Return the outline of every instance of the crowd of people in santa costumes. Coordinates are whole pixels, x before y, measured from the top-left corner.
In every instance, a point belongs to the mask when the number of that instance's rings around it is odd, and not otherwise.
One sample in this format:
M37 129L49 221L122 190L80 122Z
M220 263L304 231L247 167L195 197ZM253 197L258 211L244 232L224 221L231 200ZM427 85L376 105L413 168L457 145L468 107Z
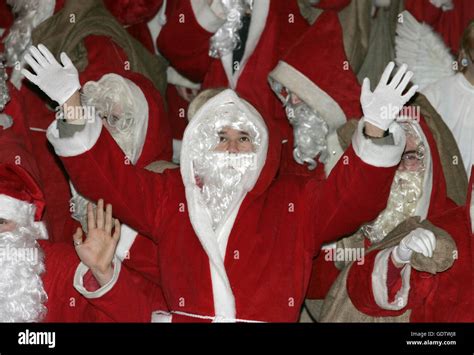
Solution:
M472 162L474 128L470 122L474 77L474 9L468 0L148 0L131 1L87 0L0 0L0 287L0 322L473 322L473 294Z

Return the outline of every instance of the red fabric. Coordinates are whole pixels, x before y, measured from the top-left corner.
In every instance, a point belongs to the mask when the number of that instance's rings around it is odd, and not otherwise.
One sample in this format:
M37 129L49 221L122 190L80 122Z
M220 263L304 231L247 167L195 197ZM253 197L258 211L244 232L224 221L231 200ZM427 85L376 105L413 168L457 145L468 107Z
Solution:
M309 278L312 259L322 244L335 237L355 230L363 220L370 220L380 211L387 198L395 168L374 168L362 162L350 147L346 153L353 164L347 165L339 164L324 185L313 179L289 175L276 178L279 160L280 138L270 124L270 145L266 163L254 189L248 193L241 206L229 239L225 260L225 265L235 297L238 318L271 321L297 321ZM114 213L120 220L153 239L158 245L158 260L164 297L170 310L212 316L214 312L209 260L198 239L191 224L187 211L180 210L179 206L186 206L186 196L179 170L168 170L161 174L156 174L123 164L123 154L112 143L112 139L106 130L102 130L99 140L92 149L76 157L63 158L74 184L92 199L102 197L114 206ZM146 299L137 295L133 299L143 300L144 305L140 307L148 312ZM133 290L129 287L119 292L130 295ZM234 251L239 251L239 259L234 258ZM288 208L290 202L294 207L294 211Z
M408 305L401 311L386 311L379 308L376 304L372 294L371 275L374 266L373 262L377 253L370 253L366 258L365 264L361 266L353 266L349 274L347 284L349 296L356 307L364 313L375 316L392 316L400 314L408 309L412 310L410 322L474 322L474 308L472 295L474 291L473 281L474 263L473 258L474 250L469 211L473 182L472 174L469 189L469 194L466 206L448 208L444 210L438 210L439 214L429 218L430 222L449 233L454 240L458 251L457 258L451 268L435 275L428 274L411 269L410 290Z
M149 281L159 285L161 279L158 261L158 246L153 240L140 235L137 235L129 251L129 255L123 260L122 265L138 273Z
M13 125L9 128L5 130L0 130L0 162L13 164L23 166L32 176L39 185L42 185L39 170L33 152L30 137L29 128L26 124L25 115L25 107L23 99L18 91L9 82L7 83L11 99L5 107L4 113L10 116L13 120Z
M199 25L194 15L190 0L175 0L167 2L166 16L167 20L161 31L157 40L157 47L160 52L181 75L196 83L201 83L205 76L213 59L208 55L209 49L209 41L213 34L208 32Z
M140 24L133 25L126 28L127 32L133 37L139 41L142 45L152 53L155 54L155 49L152 36L151 35L150 31L147 25L147 23L138 23Z
M0 195L4 195L27 203L32 204L36 207L35 216L35 221L40 221L45 207L45 202L43 194L40 187L26 170L18 165L10 164L2 164L0 167Z
M470 0L453 0L454 9L449 11L443 11L431 4L429 0L405 0L405 7L418 21L427 23L439 33L453 53L457 54L459 50L460 42L464 30L468 24L474 17L474 3Z
M69 242L71 236L77 228L77 223L71 218L69 202L71 197L68 178L60 162L46 138L45 132L36 130L39 129L45 131L54 118L54 114L46 105L44 98L36 87L24 82L20 93L25 103L27 126L36 129L29 132L34 152L40 171L47 207L45 216L51 240ZM125 70L127 55L119 46L106 37L91 35L84 40L88 53L88 67L80 75L80 80L82 85L91 80L97 81L106 73L115 73L131 79L142 89L148 101L149 109L149 125L144 149L139 161L140 166L145 166L158 159L170 160L172 155L171 138L171 133L161 98L150 82L141 75Z
M168 85L167 90L167 101L169 122L171 126L172 134L173 139L181 140L182 138L188 122L187 117L187 111L190 103L185 100L179 95L175 85Z
M397 293L401 288L402 285L401 272L402 269L398 269L394 264L391 258L390 259L388 263L387 278L388 300L389 302L393 302L395 299Z
M111 13L122 25L129 26L145 23L145 24L153 18L162 6L164 0L103 0L105 6Z
M360 96L361 88L356 76L352 69L350 68L343 44L343 34L341 25L337 13L333 11L325 11L320 15L315 23L305 34L288 52L281 60L285 62L300 72L337 102L344 112L348 119L353 118L359 119L362 115L362 111L360 103ZM343 66L347 63L347 69ZM307 65L310 61L311 65Z
M2 0L1 2L0 0L0 29L6 29L10 28L13 23L14 17L11 11L11 7L8 5L6 0Z
M73 276L80 261L71 243L51 243L47 241L38 241L44 253L45 267L45 272L42 277L44 288L48 296L48 299L46 304L47 312L44 322L109 322L113 320L99 310L93 307L73 286Z
M269 117L275 120L283 138L288 139L291 135L291 130L280 104L267 82L268 73L275 67L278 59L304 32L309 27L300 14L296 1L271 1L270 7L264 30L258 42L256 47L242 71L235 90L257 107ZM167 10L167 23L163 28L158 39L158 49L177 71L194 82L203 82L203 89L218 87L230 87L229 82L220 59L209 58L209 41L213 34L205 30L198 24L189 1L175 1ZM254 17L251 21L259 21L263 19ZM175 43L181 43L177 47Z
M122 267L119 278L113 288L104 295L99 298L89 300L96 309L100 310L100 314L103 312L111 321L118 322L132 322L149 323L151 320L151 313L157 310L167 312L167 306L162 294L161 289L157 284L147 280L132 270Z
M280 1L278 4L277 10L279 14L279 30L278 51L282 56L310 27L307 21L303 18L297 1Z
M269 11L265 24L265 28L259 39L255 49L250 56L242 69L236 85L235 90L259 110L267 120L272 119L275 125L280 131L283 139L288 139L292 133L287 118L282 119L284 112L278 99L271 89L268 83L268 75L276 65L279 57L278 49L280 17L278 15L279 5L275 2L271 2ZM217 59L212 61L201 88L230 87L229 80L224 69L223 62ZM254 17L252 21L260 21L263 19Z

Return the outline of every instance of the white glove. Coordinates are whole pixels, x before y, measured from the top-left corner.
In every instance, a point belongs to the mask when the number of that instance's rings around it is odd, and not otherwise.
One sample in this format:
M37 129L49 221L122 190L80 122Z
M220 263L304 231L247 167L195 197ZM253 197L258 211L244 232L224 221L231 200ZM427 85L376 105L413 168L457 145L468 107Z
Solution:
M24 59L34 71L36 76L27 70L23 69L22 74L29 80L36 85L48 96L53 100L62 105L77 91L81 88L78 71L74 66L72 62L65 52L61 53L60 57L62 65L58 63L52 53L43 45L39 44L37 48L32 45L29 49L29 53L25 55Z
M421 228L417 228L411 232L405 237L400 241L399 245L395 247L392 253L394 261L399 264L406 264L410 262L413 252L420 253L426 257L431 258L436 247L436 239L434 235L431 231Z
M418 88L416 84L404 95L402 95L413 76L413 72L407 70L407 65L403 64L389 84L389 79L395 65L392 61L387 66L374 92L370 90L370 80L365 78L362 85L361 102L364 115L366 121L383 130L386 131L391 124L397 117L400 111L416 92Z

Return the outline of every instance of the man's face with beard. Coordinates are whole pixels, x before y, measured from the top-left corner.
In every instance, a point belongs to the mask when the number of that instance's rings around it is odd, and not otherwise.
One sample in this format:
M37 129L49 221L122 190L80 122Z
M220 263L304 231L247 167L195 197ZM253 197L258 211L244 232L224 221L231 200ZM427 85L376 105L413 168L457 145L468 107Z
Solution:
M236 130L229 127L225 127L218 132L219 142L214 151L218 152L239 153L249 153L253 151L253 146L251 138L248 132Z
M242 193L243 180L248 171L256 167L256 158L253 134L242 127L235 127L225 126L216 130L217 137L217 141L210 150L201 157L194 161L196 183L201 189L203 201L206 205L211 216L213 228L216 229L232 204Z
M35 231L28 227L23 227L10 220L0 219L0 322L38 322L43 319L47 311L45 305L47 298L42 281L41 274L45 271L43 259L44 255L35 237Z
M379 214L375 221L361 228L365 235L370 239L372 243L382 240L396 227L408 218L415 215L417 205L423 193L424 170L424 164L423 145L419 143L419 139L416 139L413 134L407 134L407 144L400 164L395 175L391 188L389 197L386 209Z

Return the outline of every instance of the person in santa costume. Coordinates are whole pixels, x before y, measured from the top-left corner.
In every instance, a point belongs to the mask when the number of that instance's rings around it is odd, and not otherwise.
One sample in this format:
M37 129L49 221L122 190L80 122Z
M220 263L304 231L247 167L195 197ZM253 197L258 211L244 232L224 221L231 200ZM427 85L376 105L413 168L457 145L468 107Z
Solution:
M316 174L327 176L342 154L336 130L342 126L347 120L354 118L359 119L362 115L360 103L360 87L347 59L342 41L342 30L336 11L326 11L318 17L316 22L279 62L275 68L269 75L269 81L272 88L285 107L287 116L293 128L293 139L283 147L292 148L293 158L298 164L306 165L308 170L314 170L317 166L316 158L324 165L325 175L322 170ZM283 156L282 161L282 169L292 169L290 164ZM308 59L308 53L314 57ZM326 40L331 37L331 41Z
M69 53L74 62L81 70L83 83L92 80L97 80L107 73L125 74L131 70L141 73L153 82L155 87L164 92L166 79L165 67L159 57L151 54L129 35L113 18L106 10L100 1L48 1L39 2L25 1L12 2L17 17L13 25L5 34L5 46L10 65L14 67L11 76L11 81L19 87L21 83L21 70L24 62L25 48L39 39L43 39L59 53L64 50ZM76 226L69 216L69 202L70 196L68 180L63 168L55 157L45 135L47 124L55 108L28 85L21 86L22 98L27 111L26 116L35 155L38 159L44 191L48 207L45 218L49 228L51 240L63 240L75 230ZM159 159L171 160L171 148L167 148ZM74 14L74 22L70 23L70 14ZM163 133L163 140L170 139ZM18 60L21 66L14 66ZM24 32L28 36L21 36Z
M155 174L123 163L124 155L112 142L108 131L102 129L102 119L77 115L74 120L84 128L69 138L60 138L61 126L51 123L48 136L69 172L73 182L87 197L98 200L102 195L113 205L116 216L140 232L156 241L160 248L158 261L161 274L161 283L166 302L171 311L185 313L194 319L266 321L296 321L303 298L313 254L318 253L322 243L351 230L381 209L405 144L405 133L393 120L399 111L383 116L388 104L400 107L414 94L416 86L403 95L410 76L404 67L388 82L394 65L390 65L374 93L369 90L367 81L361 99L365 117L360 123L352 145L346 153L350 163L337 165L324 187L310 178L290 175L275 179L279 161L279 145L278 130L271 129L254 107L230 90L225 90L208 101L200 108L186 129L181 154L181 170L168 170L163 174ZM78 73L64 55L66 67L59 65L46 47L42 46L31 52L36 64L35 73L23 72L54 100L66 100L67 105L77 106L80 86ZM370 137L381 137L387 129L393 136L393 145L375 145ZM267 265L279 265L279 271L266 272ZM275 301L269 304L267 295L270 290ZM58 82L69 90L56 91ZM201 280L198 284L186 280ZM335 222L345 218L344 224ZM284 283L281 275L288 275Z
M0 255L1 273L0 322L57 322L110 321L106 315L90 306L86 299L73 287L73 279L75 270L80 261L70 243L49 243L47 231L41 217L45 207L44 197L39 186L27 170L26 162L21 165L6 163L0 164Z
M158 175L122 162L124 157L99 119L76 112L75 121L82 124L82 129L69 138L60 138L62 128L55 121L49 126L48 137L69 173L74 184L84 195L94 200L104 197L114 206L115 216L155 241L159 247L160 284L170 313L196 320L233 321L296 321L308 281L312 257L319 252L321 244L355 229L362 221L371 219L381 210L405 145L405 135L402 128L393 121L399 110L415 92L416 86L404 93L411 75L402 67L389 82L393 67L391 63L374 93L370 90L366 81L361 99L364 115L353 138L353 144L346 152L350 164L338 163L324 186L314 179L293 175L277 176L279 161L279 132L266 122L254 107L231 90L225 90L211 99L199 109L187 127L183 140L180 171L174 168ZM35 73L22 72L52 99L72 107L77 106L80 86L78 73L64 55L65 66L60 66L44 45L31 51ZM371 138L383 136L388 129L393 138L393 145L376 145ZM145 294L135 296L138 304L150 304ZM121 279L116 275L108 284ZM391 106L390 114L386 115L387 105ZM199 285L190 280L200 280Z
M321 310L322 302L339 274L354 258L354 251L360 251L358 262L363 261L365 251L372 248L382 241L386 242L387 235L411 218L417 216L423 220L429 219L457 205L448 197L446 185L454 183L450 180L446 182L443 170L450 162L441 162L447 158L445 154L438 153L438 149L443 150L450 146L457 150L455 141L449 133L449 129L445 125L441 131L424 118L418 122L411 120L402 124L407 133L407 144L392 185L386 208L372 221L363 225L356 234L345 238L331 245L322 247L324 250L313 265L313 271L307 295L306 307L309 311L313 319L321 320ZM464 171L457 165L450 165L451 169L461 176ZM442 145L434 137L445 136ZM462 187L458 186L452 187L448 190L467 188L467 184ZM331 307L329 299L324 307ZM465 203L460 200L459 205ZM442 121L438 116L437 121Z
M339 311L345 311L345 316L337 317L334 308L326 315L330 321L407 322L470 322L474 321L473 288L473 271L472 190L472 179L470 180L467 204L446 210L442 214L430 218L430 222L411 221L396 231L397 238L374 249L367 255L363 265L353 264L345 273L346 287L344 298L330 293L333 302L337 304ZM396 239L401 239L397 244Z
M283 1L271 2L267 0L259 1L231 0L197 1L175 1L167 14L167 21L158 38L158 49L178 72L195 83L202 83L202 88L229 87L239 92L254 104L259 106L269 119L276 119L285 139L291 132L286 120L275 118L273 112L280 109L267 84L267 75L276 64L279 53L284 53L304 32L309 27L300 14L296 1ZM180 46L173 45L178 41Z
M169 143L162 139L170 134L163 131L165 127L160 122L163 118L164 110L159 96L153 95L154 91L151 83L139 74L133 73L128 73L127 78L113 73L105 75L98 81L89 81L83 86L82 101L87 107L93 108L102 119L106 128L125 156L126 163L160 173L167 168L178 168L167 162L163 161L156 161L164 147L170 147ZM121 238L117 248L117 255L120 260L125 262L126 266L140 273L147 278L155 281L159 279L159 272L157 263L146 263L146 261L156 260L156 245L151 240L140 235L126 224L121 224ZM81 223L83 231L87 233L87 205L92 202L77 191L71 182L71 203L72 217ZM73 128L70 132L65 132L65 136L71 136L75 133Z

